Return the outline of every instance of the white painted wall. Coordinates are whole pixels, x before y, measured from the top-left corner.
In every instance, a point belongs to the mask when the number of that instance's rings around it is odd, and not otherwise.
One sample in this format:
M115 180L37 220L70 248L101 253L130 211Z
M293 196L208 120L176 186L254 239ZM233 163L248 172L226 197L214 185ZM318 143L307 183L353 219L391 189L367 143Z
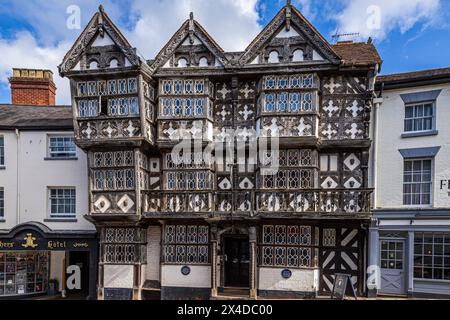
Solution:
M403 158L398 150L405 149L431 147L442 146L435 159L434 166L433 208L446 208L450 207L449 189L440 190L440 180L450 180L450 168L449 164L450 154L450 85L441 85L417 87L413 89L401 89L384 91L383 100L378 113L378 130L377 134L378 144L378 151L376 167L377 179L377 194L375 208L388 208L395 209L408 207L403 206ZM441 93L437 100L436 107L436 128L440 133L436 136L405 138L401 137L404 127L405 105L399 94L428 91L442 89Z
M40 222L55 230L95 230L94 226L82 217L88 213L88 191L87 156L83 151L77 149L78 160L62 161L54 161L44 160L47 156L47 135L66 135L71 133L66 132L20 131L18 137L14 131L0 131L0 135L5 138L5 169L0 171L0 185L5 191L5 221L0 223L0 229L10 229L19 224L30 222ZM48 187L76 187L76 198L77 222L44 222L49 218L48 201Z
M259 268L259 282L258 289L262 290L281 291L306 292L316 292L319 287L319 269L290 269L293 275L288 279L284 279L281 274L283 269L275 268Z
M161 269L161 285L165 287L179 287L202 288L211 288L211 266L189 266L191 269L191 273L185 277L181 272L182 265L163 265Z

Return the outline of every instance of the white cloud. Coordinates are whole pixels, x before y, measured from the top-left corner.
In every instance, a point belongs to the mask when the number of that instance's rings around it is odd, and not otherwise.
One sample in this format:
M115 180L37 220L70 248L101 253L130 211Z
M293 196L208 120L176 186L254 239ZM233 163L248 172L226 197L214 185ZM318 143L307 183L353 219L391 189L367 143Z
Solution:
M35 38L28 32L20 32L15 35L13 40L8 40L0 39L0 52L2 52L2 57L0 60L0 81L4 86L8 86L8 78L11 74L14 67L23 68L49 69L53 71L54 75L54 80L57 87L57 103L62 104L70 104L70 91L67 79L62 79L58 74L57 67L60 63L65 53L70 47L69 42L61 42L58 46L40 47L37 43Z
M334 17L338 24L338 30L342 33L359 33L361 38L366 38L370 36L380 41L384 40L391 31L398 30L403 34L413 28L417 23L421 23L425 27L432 24L434 19L439 16L440 0L348 0L344 9Z
M169 0L155 1L150 7L147 0L134 0L133 9L139 16L136 26L128 35L130 41L148 58L154 57L170 38L179 28L183 22L189 18L189 13L193 11L196 19L225 51L235 51L244 50L262 28L258 23L259 17L256 8L257 0L178 0L174 2Z
M53 71L55 82L58 88L57 97L57 104L70 104L70 93L67 79L60 78L57 72L57 67L61 62L65 54L82 30L69 30L66 26L67 15L66 10L69 5L75 4L81 7L82 29L86 25L102 1L106 11L130 41L146 59L150 59L154 57L181 25L189 16L189 12L193 11L196 18L225 51L244 50L261 29L257 7L257 0L154 0L150 3L146 0L129 0L120 2L113 0L100 1L84 0L13 0L0 3L0 9L5 14L15 15L19 12L26 23L34 28L33 33L27 32L20 32L7 38L0 35L0 51L2 55L0 62L0 86L7 86L7 79L11 74L12 67L35 68L45 68Z

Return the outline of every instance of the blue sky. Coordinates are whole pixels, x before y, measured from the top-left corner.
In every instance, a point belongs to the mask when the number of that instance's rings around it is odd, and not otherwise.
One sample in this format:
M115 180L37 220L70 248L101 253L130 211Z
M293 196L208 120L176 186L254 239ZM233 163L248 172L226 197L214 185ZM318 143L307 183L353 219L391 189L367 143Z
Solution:
M57 102L64 105L70 101L67 80L57 77L57 66L82 29L72 29L67 28L68 10L69 5L77 5L80 9L81 28L85 26L100 4L104 4L105 9L130 41L146 59L152 58L188 16L190 11L194 11L195 17L226 51L234 51L243 50L257 34L287 2L282 0L102 0L0 0L0 99L0 103L10 103L10 92L7 80L13 67L46 68L53 70L58 88ZM330 42L334 42L332 35L339 33L347 33L358 32L360 36L342 39L365 41L371 35L384 61L382 73L392 73L450 66L448 59L450 48L450 0L292 0L293 3Z

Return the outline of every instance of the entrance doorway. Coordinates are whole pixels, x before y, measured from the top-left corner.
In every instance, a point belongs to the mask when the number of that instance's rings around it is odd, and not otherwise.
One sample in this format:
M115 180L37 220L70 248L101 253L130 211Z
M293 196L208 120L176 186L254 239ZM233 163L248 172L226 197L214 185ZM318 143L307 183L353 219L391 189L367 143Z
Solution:
M388 239L386 240L381 240L380 245L381 287L380 294L397 295L406 295L406 291L405 256L405 240L396 240Z
M87 297L89 294L89 252L75 251L70 251L69 254L68 265L76 265L80 267L81 277L81 288L72 290L67 289L67 293L70 295L75 295L79 297Z
M225 267L225 287L245 288L249 288L249 269L250 265L249 246L249 238L246 236L228 236L224 238Z

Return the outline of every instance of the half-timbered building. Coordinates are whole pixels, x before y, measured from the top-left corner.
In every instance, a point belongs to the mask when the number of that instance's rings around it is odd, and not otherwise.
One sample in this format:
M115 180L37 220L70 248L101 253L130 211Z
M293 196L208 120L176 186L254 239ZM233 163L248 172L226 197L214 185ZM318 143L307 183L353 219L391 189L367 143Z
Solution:
M252 298L260 296L313 296L331 291L335 273L348 273L360 294L364 293L365 279L367 230L370 224L370 190L367 175L370 145L370 117L375 77L382 62L373 44L344 42L331 45L289 1L243 52L225 52L191 15L153 60L146 60L140 57L101 7L65 57L60 67L61 75L70 78L77 145L87 151L89 166L89 220L95 224L101 235L98 293L99 299L194 298L216 298L225 293L244 294ZM270 146L268 151L261 147L264 143Z

